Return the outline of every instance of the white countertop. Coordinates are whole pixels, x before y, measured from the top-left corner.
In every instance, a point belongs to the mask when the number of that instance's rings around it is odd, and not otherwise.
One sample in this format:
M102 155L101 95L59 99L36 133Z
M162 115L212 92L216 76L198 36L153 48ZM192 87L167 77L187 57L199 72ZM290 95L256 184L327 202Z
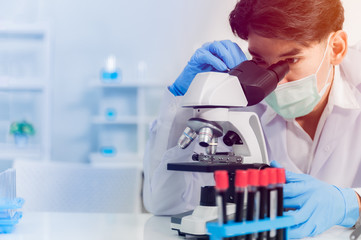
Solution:
M8 234L0 234L0 240L94 240L179 240L184 238L178 236L177 232L170 229L170 217L159 217L148 214L116 214L94 213L61 213L49 212L45 213L37 212L24 212L23 217L17 225L12 233ZM308 238L306 239L329 240L348 239L352 230L340 227L335 227L314 238Z

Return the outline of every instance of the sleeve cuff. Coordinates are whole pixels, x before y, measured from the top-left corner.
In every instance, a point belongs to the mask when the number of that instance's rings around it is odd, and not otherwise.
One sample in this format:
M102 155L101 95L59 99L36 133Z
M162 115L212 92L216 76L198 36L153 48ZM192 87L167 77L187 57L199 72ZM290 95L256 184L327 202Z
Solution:
M345 213L344 218L339 225L346 227L351 227L355 225L359 218L359 208L358 201L355 190L350 188L345 188L347 189L339 189L344 199L345 205Z
M359 208L359 217L356 223L355 223L354 227L357 228L361 226L361 213ZM354 188L353 190L356 192L359 197L361 197L361 188Z
M168 90L175 96L182 96L184 95L181 91L180 92L178 88L174 86L174 84L170 86L168 86Z

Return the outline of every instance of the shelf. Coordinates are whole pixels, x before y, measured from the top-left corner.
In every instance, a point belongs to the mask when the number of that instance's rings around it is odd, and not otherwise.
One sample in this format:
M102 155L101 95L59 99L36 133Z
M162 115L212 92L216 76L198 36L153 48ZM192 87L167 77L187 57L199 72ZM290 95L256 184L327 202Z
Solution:
M4 159L23 158L38 158L43 154L39 145L31 145L24 147L17 147L13 144L0 144L0 159Z
M28 82L10 83L5 83L0 79L0 90L5 91L42 91L45 89L45 85L41 83L33 82Z
M142 167L142 161L141 163L142 158L137 154L135 153L131 153L117 154L114 156L110 156L108 157L103 155L99 153L91 153L89 157L90 159L90 163L93 165L100 166L104 164L104 165L109 166L109 164L116 165L123 165L121 166L128 165L136 165L140 167Z
M44 23L45 24L38 23L37 25L24 23L20 24L9 22L1 21L0 28L0 33L16 33L21 34L34 35L34 34L42 36L44 35L44 29L48 28L46 27L48 26Z
M104 82L100 79L92 78L88 85L94 88L93 93L99 98L98 111L92 119L92 123L98 125L96 129L99 141L93 145L99 147L105 144L117 148L117 155L108 157L94 149L89 158L92 165L117 166L127 164L141 164L145 148L149 124L156 119L158 104L165 88L165 84L155 82L150 80L146 82L141 82L137 81L133 82L120 81L108 82ZM109 109L114 109L114 112L109 112ZM113 120L108 119L113 116Z
M147 124L155 120L156 118L156 116L148 116L144 117L138 116L129 116L119 117L113 120L108 120L104 118L106 117L101 116L97 116L92 119L92 123L95 124L109 125L122 124L139 124L144 123L142 124Z
M92 87L109 88L145 88L156 87L154 88L164 87L164 84L155 83L151 83L135 82L131 83L119 81L120 82L109 83L101 82L99 79L98 81L94 80L90 83L91 88Z
M34 24L5 22L0 21L0 56L4 63L0 73L0 102L3 110L2 119L0 126L1 141L0 146L0 159L12 160L18 158L30 158L44 161L50 158L51 143L50 126L51 118L50 103L51 99L50 74L51 59L50 58L51 42L49 32L48 24L44 23L38 23ZM37 136L33 141L29 141L27 145L23 147L18 146L8 137L9 127L13 121L18 121L25 119L29 119L39 131Z
M104 124L108 125L119 124L138 124L139 119L135 116L127 116L119 118L119 117L113 120L108 120L104 118L106 117L101 116L97 116L92 119L92 123L97 124Z

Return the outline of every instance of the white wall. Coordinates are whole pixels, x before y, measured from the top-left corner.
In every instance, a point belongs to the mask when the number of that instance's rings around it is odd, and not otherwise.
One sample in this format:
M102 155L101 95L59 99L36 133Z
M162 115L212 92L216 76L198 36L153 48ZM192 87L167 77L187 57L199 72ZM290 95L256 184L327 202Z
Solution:
M148 75L149 79L171 84L183 68L195 49L199 47L203 42L230 38L235 40L228 23L228 15L235 5L236 0L141 0L133 1L127 0L15 0L9 1L0 0L0 20L28 21L48 21L53 35L52 101L52 156L54 160L67 161L87 161L87 156L91 148L89 139L92 137L90 119L92 108L97 104L91 97L90 91L87 85L91 78L97 77L105 57L111 52L120 58L124 77L124 81L133 81L136 77L136 70L138 62L142 60L148 63ZM354 43L361 38L360 17L361 2L357 0L344 0L346 15L345 29L349 32L350 43Z
M361 17L360 13L361 5L361 1L359 0L343 0L342 2L344 6L345 12L345 19L344 28L345 30L348 34L349 40L349 44L351 45L356 43L361 40L361 26L360 28L361 22Z

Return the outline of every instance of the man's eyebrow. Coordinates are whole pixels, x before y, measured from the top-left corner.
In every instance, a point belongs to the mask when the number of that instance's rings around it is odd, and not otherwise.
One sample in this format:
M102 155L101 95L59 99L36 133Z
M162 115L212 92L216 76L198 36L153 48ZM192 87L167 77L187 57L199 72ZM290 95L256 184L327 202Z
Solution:
M278 56L281 57L287 57L294 56L300 53L301 51L301 49L297 48L295 48L285 53L283 53L280 55ZM248 49L249 53L254 56L258 57L262 57L262 56L253 50L252 49Z
M301 51L301 49L297 48L295 48L287 52L280 55L278 56L281 57L294 56L300 53Z
M252 56L261 57L261 55L251 49L248 49L249 52Z

